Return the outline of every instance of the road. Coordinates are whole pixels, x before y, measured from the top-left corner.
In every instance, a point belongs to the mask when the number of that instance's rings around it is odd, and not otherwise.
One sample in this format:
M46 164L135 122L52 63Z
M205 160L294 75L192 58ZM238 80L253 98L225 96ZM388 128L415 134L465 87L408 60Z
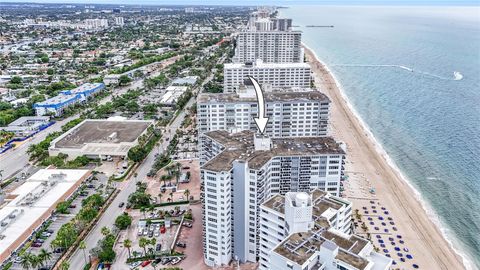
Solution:
M101 231L102 226L111 228L114 221L117 216L123 213L124 209L117 206L122 202L126 202L129 195L135 191L136 187L136 183L138 180L145 181L147 173L150 171L155 160L155 153L162 153L167 147L169 142L173 137L180 126L186 114L186 110L182 110L175 120L171 124L167 126L163 134L163 138L168 138L168 140L161 139L159 149L153 149L137 169L137 178L131 177L130 179L118 184L117 188L120 189L120 192L107 209L94 228L88 235L85 240L87 250L89 251L96 246L99 240L103 238ZM71 257L69 261L74 270L82 269L85 264L85 260L83 256L83 252L81 250L77 249ZM185 107L186 108L190 107L196 99L192 97Z

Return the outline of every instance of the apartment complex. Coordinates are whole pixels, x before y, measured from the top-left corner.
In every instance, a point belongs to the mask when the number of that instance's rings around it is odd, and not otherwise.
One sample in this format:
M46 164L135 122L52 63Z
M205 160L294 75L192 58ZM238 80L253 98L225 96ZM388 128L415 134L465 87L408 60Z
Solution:
M86 83L74 89L60 91L58 95L48 99L42 102L38 102L33 105L37 116L52 115L57 117L62 115L65 108L78 103L85 102L91 97L106 87L103 83Z
M225 131L212 131L200 135L201 153L200 161L201 167L204 239L204 259L206 264L210 266L226 265L235 257L241 262L253 262L257 260L259 244L259 218L260 206L269 197L276 194L284 194L291 191L306 192L315 189L327 191L334 195L339 194L340 179L343 174L343 165L345 154L344 146L329 137L313 137L272 139L261 135L256 135L251 131L247 130L242 132L232 133Z
M266 129L266 134L274 138L285 137L301 137L326 136L328 132L328 126L329 108L330 100L323 94L319 91L304 89L299 92L284 89L281 91L264 92L266 107L266 115L269 119ZM200 94L197 100L197 117L199 133L217 130L237 131L244 130L249 130L256 131L257 129L254 119L258 113L257 101L254 89L250 87L244 88L236 93L206 94Z
M275 88L284 87L288 87L309 88L312 80L310 66L306 63L265 63L261 60L244 63L228 63L224 65L224 92L234 92L244 85L244 80L249 76L256 78L260 85L268 85Z
M255 61L259 59L266 63L299 63L303 62L303 50L301 47L301 32L289 30L290 31L247 31L239 32L236 41L235 55L232 60L237 63L243 63Z
M260 218L260 237L259 270L291 270L320 269L331 270L388 270L392 264L392 259L375 252L373 246L368 240L355 235L350 235L351 203L320 190L313 190L310 194L303 192L290 192L284 195L275 195L261 205Z

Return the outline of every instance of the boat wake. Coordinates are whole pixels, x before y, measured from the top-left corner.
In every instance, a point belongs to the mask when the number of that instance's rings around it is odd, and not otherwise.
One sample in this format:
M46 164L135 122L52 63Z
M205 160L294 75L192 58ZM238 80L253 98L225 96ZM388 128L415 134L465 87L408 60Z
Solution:
M426 72L420 71L406 66L400 65L394 65L380 64L376 65L372 64L336 64L331 66L350 67L382 67L397 68L402 69L406 71L423 75L429 77L431 77L443 80L452 80L456 81L461 80L463 79L463 75L460 72L456 71L453 72L453 78L443 77L445 76L440 76Z

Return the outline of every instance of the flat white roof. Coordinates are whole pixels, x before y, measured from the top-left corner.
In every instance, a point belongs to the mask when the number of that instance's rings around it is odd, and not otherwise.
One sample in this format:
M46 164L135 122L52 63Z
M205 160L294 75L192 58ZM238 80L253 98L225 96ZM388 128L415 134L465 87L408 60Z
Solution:
M310 69L310 67L308 63L303 63L305 62L299 63L295 62L291 63L265 63L261 61L256 61L251 64L239 63L225 63L224 65L224 69L237 69L242 68L246 69L261 68L272 68L270 69L277 68L305 68Z
M89 174L90 170L72 170L42 169L33 175L24 183L8 194L7 198L14 198L0 209L0 235L2 236L0 240L0 254L4 255L4 251L9 254L19 247L14 244L21 235L26 233L31 234L30 227L51 210L49 209L57 202L80 180L84 177ZM15 218L8 217L13 215L14 214Z

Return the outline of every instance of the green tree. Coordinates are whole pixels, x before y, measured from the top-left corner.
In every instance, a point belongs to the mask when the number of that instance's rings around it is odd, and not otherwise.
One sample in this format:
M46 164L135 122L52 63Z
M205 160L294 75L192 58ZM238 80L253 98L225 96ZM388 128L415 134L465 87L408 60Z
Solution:
M42 248L39 253L38 256L41 266L45 266L45 263L52 259L52 253L43 248Z
M69 222L61 226L57 234L56 238L52 241L52 246L57 247L62 247L66 249L70 247L75 241L77 237L78 232L73 223Z
M131 82L132 80L131 78L126 75L121 75L119 78L119 85L125 85Z
M125 248L127 248L129 256L128 254L129 259L131 256L131 250L130 250L132 246L132 241L129 239L125 239L123 243Z
M22 81L21 77L17 76L13 76L10 81L10 83L15 84L21 84L22 82Z
M115 221L115 226L121 230L127 229L131 224L132 222L132 218L127 214L129 213L123 213L123 214L118 216Z
M139 240L139 247L143 248L144 249L144 253L145 257L147 255L147 251L146 248L149 243L149 240L147 238L141 237Z
M63 261L60 265L60 270L68 270L70 269L70 265L67 261Z
M86 247L86 243L83 239L79 244L79 249L81 249L83 251L85 263L85 264L89 263L87 262Z

